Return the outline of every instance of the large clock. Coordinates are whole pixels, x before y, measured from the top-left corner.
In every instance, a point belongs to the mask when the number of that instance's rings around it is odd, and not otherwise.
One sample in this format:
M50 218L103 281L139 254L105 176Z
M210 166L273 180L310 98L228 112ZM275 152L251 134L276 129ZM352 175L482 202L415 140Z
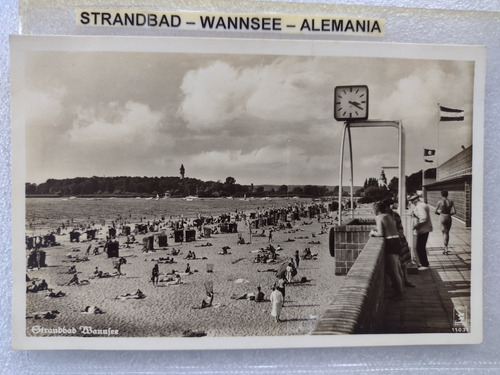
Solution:
M367 85L355 85L353 86L339 86L335 87L334 96L334 116L337 121L349 121L364 120L368 119L368 115L369 93Z

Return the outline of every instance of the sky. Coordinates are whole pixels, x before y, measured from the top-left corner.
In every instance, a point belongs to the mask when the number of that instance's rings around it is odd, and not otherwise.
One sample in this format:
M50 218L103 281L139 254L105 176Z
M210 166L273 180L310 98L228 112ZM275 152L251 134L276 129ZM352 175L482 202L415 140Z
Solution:
M366 84L370 91L369 119L402 120L406 131L406 175L437 165L424 163L423 148L437 149L437 161L441 163L472 144L473 63L464 61L411 59L243 54L105 52L31 51L26 56L24 97L26 129L26 182L40 183L50 179L98 176L178 176L181 163L185 168L187 177L216 181L231 176L240 184L338 185L341 124L333 118L333 89L337 85ZM362 185L366 178L379 176L382 166L397 166L397 130L392 128L353 129L354 185ZM439 112L437 104L466 111L463 122L438 122ZM389 179L398 173L396 169L390 169L385 172ZM345 180L347 185L349 160L346 153Z

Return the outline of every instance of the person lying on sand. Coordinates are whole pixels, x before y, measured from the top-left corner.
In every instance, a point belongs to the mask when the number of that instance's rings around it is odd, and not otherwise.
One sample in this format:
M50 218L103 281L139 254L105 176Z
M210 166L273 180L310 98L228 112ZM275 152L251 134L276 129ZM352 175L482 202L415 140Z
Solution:
M183 337L203 337L207 335L204 331L198 331L186 330L184 331L183 332Z
M41 282L38 286L38 290L37 291L49 290L49 288L47 282L43 278Z
M205 243L207 244L196 245L195 247L207 247L214 246L209 242Z
M257 270L257 272L271 272L275 273L278 271L275 269L266 269L264 270Z
M248 299L255 299L255 295L252 293L245 293L241 294L234 294L229 298L237 300Z
M159 260L154 259L154 258L150 260L152 261L159 262L157 263L171 264L178 263L176 262L175 262L174 258L167 257L165 258L161 257L157 259Z
M37 286L35 281L31 281L33 282L27 287L26 292L29 293L29 292L32 293L36 293L37 291Z
M32 313L31 315L27 316L27 319L33 319L37 320L42 319L55 319L59 313L59 311L57 310L51 310L49 311L44 311Z
M123 295L119 295L115 298L118 299L122 300L131 299L143 299L147 296L139 289L134 294L130 294L128 293Z
M73 285L85 285L89 284L89 281L87 280L79 280L77 274L74 274L72 278L66 285L70 286Z
M49 290L50 290L45 280L44 279L40 282L41 283L37 285L35 281L32 281L32 284L28 286L26 291L32 293L36 293L40 291Z
M182 276L178 274L173 278L170 277L166 279L160 279L159 281L165 285L168 286L179 285L183 284L181 277Z
M171 253L173 256L179 255L180 251L180 249L176 250L175 248L172 248Z
M80 312L87 314L102 314L104 313L101 309L96 306L89 305L91 306L87 306Z
M66 294L61 291L60 291L56 293L52 292L51 292L45 296L47 297L45 298L60 298L65 296Z

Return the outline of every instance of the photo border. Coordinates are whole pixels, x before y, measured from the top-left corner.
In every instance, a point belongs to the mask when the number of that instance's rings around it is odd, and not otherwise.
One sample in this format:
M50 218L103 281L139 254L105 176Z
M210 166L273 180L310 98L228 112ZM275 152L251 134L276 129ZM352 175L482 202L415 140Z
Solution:
M197 349L249 349L327 347L468 344L481 343L483 335L482 265L483 245L483 204L484 116L486 47L472 46L377 43L304 40L173 38L156 37L62 36L11 36L12 124L12 248L13 284L12 346L16 349L73 349L126 350L163 349L174 350ZM25 316L26 310L25 285L25 262L23 236L18 235L25 230L25 202L24 185L26 181L25 169L25 136L23 108L24 68L24 52L36 50L71 51L193 52L198 53L256 53L268 55L303 55L351 57L370 57L475 61L473 108L473 180L472 205L474 209L472 214L471 243L474 249L471 265L471 300L472 332L459 334L395 334L319 336L284 336L204 338L137 338L27 337Z

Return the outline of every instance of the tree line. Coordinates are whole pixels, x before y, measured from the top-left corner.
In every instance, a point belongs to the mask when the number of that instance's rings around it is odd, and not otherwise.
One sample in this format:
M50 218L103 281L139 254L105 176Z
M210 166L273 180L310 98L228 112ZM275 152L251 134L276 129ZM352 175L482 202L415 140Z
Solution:
M167 177L100 177L94 176L87 178L83 177L64 179L49 179L45 182L40 184L26 183L25 193L29 196L156 196L163 197L167 195L174 197L182 197L191 196L207 197L282 196L320 197L337 194L338 186L331 190L325 186L310 185L290 187L286 185L276 186L259 186L238 184L234 178L230 176L224 181L203 181L195 178Z
M338 186L332 187L314 185L292 186L283 185L267 186L241 185L231 176L227 177L225 181L203 181L195 178L167 177L131 177L127 176L115 177L100 177L94 176L89 178L83 177L64 179L49 179L45 182L40 184L26 183L25 193L29 196L157 196L163 197L167 195L174 197L185 197L191 195L202 197L230 197L295 196L317 198L321 197L338 195ZM367 178L363 187L357 187L356 196L363 202L369 203L388 197L396 197L398 193L398 178L394 177L386 187L379 187L377 178ZM409 194L421 189L422 185L422 172L420 171L407 177L406 182L406 190ZM426 179L435 178L435 169L428 169L426 173ZM345 190L344 195L348 194Z

